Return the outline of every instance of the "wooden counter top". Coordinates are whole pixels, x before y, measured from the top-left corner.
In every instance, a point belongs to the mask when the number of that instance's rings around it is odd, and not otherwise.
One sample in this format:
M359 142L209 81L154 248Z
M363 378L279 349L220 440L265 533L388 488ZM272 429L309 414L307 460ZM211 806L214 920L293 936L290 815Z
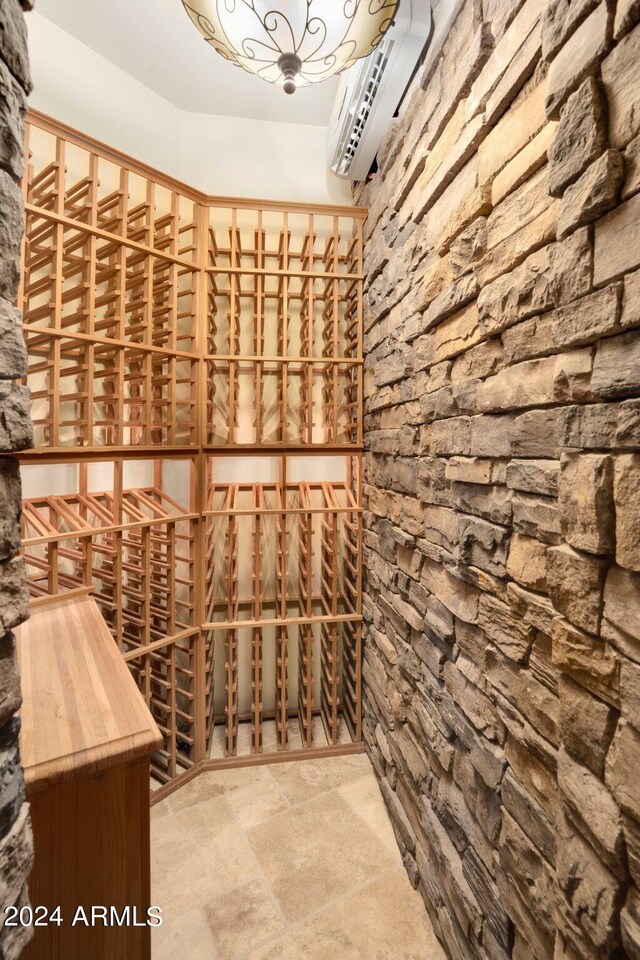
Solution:
M20 745L27 789L31 794L56 782L94 774L111 767L136 760L161 746L162 738L94 600L83 594L34 607L30 619L15 631L23 697Z

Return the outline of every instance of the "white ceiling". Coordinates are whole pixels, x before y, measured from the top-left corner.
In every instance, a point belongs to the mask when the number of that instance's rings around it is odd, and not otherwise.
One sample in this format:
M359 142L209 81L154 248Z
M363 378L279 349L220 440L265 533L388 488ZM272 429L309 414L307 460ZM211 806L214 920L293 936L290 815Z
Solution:
M206 43L190 20L180 0L38 0L37 9L39 13L181 109L203 113L304 124L327 125L338 84L336 77L315 86L297 90L292 96L227 62Z

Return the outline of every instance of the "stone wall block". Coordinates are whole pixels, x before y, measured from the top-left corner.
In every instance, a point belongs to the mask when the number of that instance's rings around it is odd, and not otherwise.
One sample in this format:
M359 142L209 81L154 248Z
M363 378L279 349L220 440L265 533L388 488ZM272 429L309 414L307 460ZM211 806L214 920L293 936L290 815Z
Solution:
M617 457L615 461L614 478L614 493L616 516L616 560L619 565L633 571L640 572L640 454L629 454Z
M524 930L524 934L538 951L534 956L551 957L553 952L554 927L552 910L553 894L553 873L546 861L513 819L507 813L503 819L503 825L500 841L500 857L502 869L499 879L500 889L506 909L517 927Z
M0 640L0 724L3 729L7 729L12 716L19 709L21 702L20 680L18 672L14 636L8 631ZM18 740L13 740L15 746Z
M615 279L640 265L640 195L636 195L598 221L595 228L594 263L594 283L598 286Z
M559 888L563 895L558 902L560 912L565 922L564 932L581 955L606 955L617 947L619 942L619 930L618 921L622 886L602 862L589 843L584 840L567 819L561 817L558 822L559 840L556 870Z
M640 960L640 894L636 887L630 887L625 905L622 910L620 917L622 944L630 960Z
M554 824L517 779L509 767L502 780L501 794L505 809L516 822L542 855L549 865L554 866L556 854L556 841Z
M18 451L30 448L33 442L33 434L30 413L30 393L27 388L11 383L0 381L0 454Z
M617 709L620 707L620 661L614 650L600 638L593 636L575 627L561 617L553 619L552 630L553 646L552 651L553 663L585 688Z
M608 103L609 123L609 138L611 146L621 148L626 146L640 131L640 93L638 89L637 76L638 59L640 55L640 24L622 40L602 63L602 79Z
M28 59L26 21L21 11L31 8L31 4L22 3L18 0L8 0L3 5L2 11L0 12L1 56L7 66L26 94L31 93L32 85Z
M461 526L459 558L463 563L470 564L497 576L504 576L506 571L507 550L509 541L509 533L503 526L470 516Z
M616 150L608 150L589 167L575 183L568 187L562 199L558 220L557 237L562 240L578 227L592 222L615 207L620 194L624 177L624 167L622 155Z
M539 55L540 47L540 33L539 24L544 5L543 0L526 0L508 28L497 44L471 88L466 107L467 118L471 118L486 107L489 100L493 95L492 113L497 113L519 88L531 71Z
M4 170L0 169L0 209L2 213L0 220L0 249L2 253L0 260L0 297L12 304L16 301L18 291L20 263L21 239L24 227L24 207L22 195L17 185L9 174Z
M19 552L21 535L20 528L20 516L21 488L18 462L10 457L0 458L0 563Z
M25 583L25 576L24 561L22 557L15 557L0 564L0 634L3 634L17 626L28 617L28 595Z
M620 809L605 785L591 770L575 761L565 750L561 749L558 758L558 784L566 804L565 814L586 840L593 846L604 863L619 879L624 879L626 872L626 853L623 832L623 823Z
M562 243L553 244L533 253L519 266L490 283L482 289L478 297L478 312L481 329L486 337L501 332L517 322L574 301L587 294L591 288L592 264L592 249L586 230L579 230Z
M640 761L640 732L622 719L618 726L607 756L606 763L605 781L612 792L614 797L623 811L636 821L640 821L640 795L637 789L637 772Z
M524 321L503 332L502 341L506 362L511 364L535 357L557 354L561 350L592 344L603 336L620 331L622 325L621 310L622 284L610 284L601 290L574 301L562 307ZM579 399L584 400L590 399L586 393Z
M611 20L607 3L602 0L596 8L569 38L553 60L549 72L546 105L547 116L551 119L557 119L563 105L569 96L587 76L595 74L602 58L608 50L611 33Z
M576 551L566 544L549 548L547 556L549 595L557 611L577 626L586 631L595 634L599 633L603 603L603 591L608 565L607 561Z
M607 455L591 454L567 454L562 457L559 484L559 507L563 531L568 543L576 549L595 554L612 554L615 548L615 520L613 494L613 458Z
M24 879L30 871L33 860L33 840L28 810L28 806L24 803L17 818L0 842L0 901L4 904L13 904L19 899L24 883Z
M3 347L0 357L0 380L26 377L27 367L26 348L22 331L22 316L19 310L4 300L0 300L0 337Z
M626 200L640 191L640 135L634 138L624 150L625 177L622 194L622 198Z
M635 661L640 663L640 575L613 565L609 570L605 584L602 635L624 654Z
M591 450L613 447L626 448L637 448L640 434L640 404L638 400L632 399L621 403L595 404L584 406L571 406L566 408L561 436L561 441L567 448Z
M604 151L607 144L606 113L604 99L599 85L593 77L588 77L568 99L562 110L554 139L549 149L549 192L554 196L561 196L565 189L579 177Z
M536 493L548 496L553 496L557 494L557 485L560 466L557 460L526 460L514 459L507 465L506 476L506 483L509 488L529 493Z
M640 331L634 331L618 337L609 338L598 345L595 358L591 386L594 397L607 400L617 397L630 396L637 392L640 385L640 374L638 367L640 360Z
M5 62L0 59L0 96L3 102L3 109L0 115L0 166L15 178L20 178L23 174L25 169L24 154L24 127L27 105L25 92L11 72ZM7 8L12 6L14 0L8 0Z
M531 649L535 636L534 628L523 622L517 617L509 604L488 595L483 595L480 600L478 619L478 623L488 638L510 659L518 663L524 663Z
M509 110L487 135L478 148L479 164L479 178L481 183L490 183L496 176L528 143L532 141L545 125L546 119L544 108L544 98L546 85L542 82L536 86L516 109Z
M550 0L545 11L542 24L542 53L545 60L550 61L558 52L589 13L593 11L598 4L598 0Z
M549 150L554 139L556 122L550 121L516 154L496 176L492 183L491 190L492 204L496 205L513 190L518 188L522 184L547 162Z
M605 759L617 724L618 712L608 703L595 696L584 687L567 675L563 675L560 680L559 698L560 706L559 726L563 747L578 761L589 768L600 780L604 780Z
M619 40L640 21L640 0L617 0L614 24L614 39Z
M535 538L516 533L511 540L506 571L509 576L524 586L534 590L544 592L547 587L547 547Z

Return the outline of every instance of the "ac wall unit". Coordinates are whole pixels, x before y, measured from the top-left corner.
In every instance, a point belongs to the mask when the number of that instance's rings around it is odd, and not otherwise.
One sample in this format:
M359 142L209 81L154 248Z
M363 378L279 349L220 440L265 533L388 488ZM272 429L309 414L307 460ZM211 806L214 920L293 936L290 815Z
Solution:
M400 102L420 57L431 28L431 5L429 0L401 0L392 25L370 56L358 62L342 75L328 130L328 163L335 175L353 180L364 180L369 172L383 137Z

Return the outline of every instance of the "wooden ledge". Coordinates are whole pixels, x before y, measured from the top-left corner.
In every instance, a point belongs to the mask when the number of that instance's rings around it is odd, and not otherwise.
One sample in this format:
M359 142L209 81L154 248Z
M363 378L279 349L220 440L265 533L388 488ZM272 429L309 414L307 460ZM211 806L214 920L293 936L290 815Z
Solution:
M53 783L95 775L113 766L127 764L151 753L162 745L162 737L95 602L83 588L71 595L33 604L30 619L16 630L18 660L21 674L22 695L20 748L27 789L30 794L46 788Z

